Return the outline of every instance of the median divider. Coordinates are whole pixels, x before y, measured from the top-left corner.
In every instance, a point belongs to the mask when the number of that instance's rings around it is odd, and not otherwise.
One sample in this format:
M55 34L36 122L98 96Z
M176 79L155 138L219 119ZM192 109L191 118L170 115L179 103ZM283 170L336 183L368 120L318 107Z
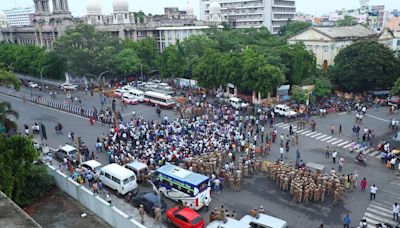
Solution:
M49 174L55 178L57 186L62 190L86 207L88 209L101 218L111 226L113 227L128 228L146 228L146 227L113 205L111 205L106 201L98 195L95 194L88 189L73 180L59 170L54 167L50 165L46 165L47 171Z

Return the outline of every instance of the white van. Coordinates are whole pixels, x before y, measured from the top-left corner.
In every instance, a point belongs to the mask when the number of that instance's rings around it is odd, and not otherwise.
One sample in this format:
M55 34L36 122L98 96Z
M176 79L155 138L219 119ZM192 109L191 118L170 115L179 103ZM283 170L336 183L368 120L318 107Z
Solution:
M134 172L137 178L137 182L141 183L143 180L142 178L143 176L148 174L149 173L149 169L147 165L148 164L145 164L136 160L125 165L125 169L126 168Z
M142 103L144 100L144 92L140 90L134 89L130 89L129 91L129 95L130 94L135 97L138 101Z
M275 106L274 111L277 115L287 117L293 117L297 116L297 113L295 111L291 110L291 108L286 105L283 105L279 104Z
M281 219L264 214L259 213L256 217L254 217L250 215L246 215L240 219L240 223L241 222L247 225L247 224L252 228L287 228L288 226L287 222Z
M229 97L229 103L232 107L236 109L241 109L246 108L250 105L249 104L243 101L239 98L235 97L231 97L230 99Z
M136 177L134 173L132 171L125 168L117 164L113 163L108 165L101 168L100 175L100 179L103 183L105 185L117 191L117 193L124 195L129 192L134 191L136 191L138 186L136 181Z
M207 225L206 228L251 228L248 224L244 224L243 222L236 220L232 218L226 218L226 220L225 221L221 220L215 220Z

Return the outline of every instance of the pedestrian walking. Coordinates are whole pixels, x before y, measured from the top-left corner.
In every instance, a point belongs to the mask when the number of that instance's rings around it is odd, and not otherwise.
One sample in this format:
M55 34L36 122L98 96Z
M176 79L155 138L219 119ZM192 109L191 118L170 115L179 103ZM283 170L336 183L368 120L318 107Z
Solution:
M396 203L394 203L392 211L393 211L393 220L399 221L400 206Z
M351 226L349 226L351 222L351 218L350 218L349 214L346 214L346 215L343 220L344 228L348 228Z
M295 138L295 144L298 145L299 141L299 137L297 132L296 131Z
M206 212L210 211L209 210L209 202L208 197L205 197L204 202L205 207L206 205Z
M339 162L339 170L338 168L339 172L342 172L343 165L344 163L344 158L342 157L340 157Z
M370 200L375 200L376 194L378 190L378 189L375 185L374 183L372 187L371 185L370 192Z
M333 123L331 126L331 134L333 135L335 131L335 125Z
M215 193L220 194L220 180L217 178L216 178L213 183L214 183L214 185Z
M145 213L144 208L142 204L140 204L139 210L139 214L141 218L141 223L144 224L144 219Z
M156 207L154 210L155 218L155 220L157 224L161 224L161 209L160 207Z
M106 200L111 206L112 202L111 196L108 192L106 196Z
M283 160L284 150L283 146L281 146L280 149L280 159Z
M335 149L332 154L333 163L337 163L336 162L337 153Z
M338 133L340 136L342 133L342 126L343 125L339 124L339 128Z
M366 185L367 185L367 181L365 177L364 177L361 182L361 190L364 191L365 191Z
M329 146L327 146L325 156L328 160L330 157L330 151L328 150L330 150Z
M94 122L93 117L93 116L90 116L90 125L93 125L93 120Z

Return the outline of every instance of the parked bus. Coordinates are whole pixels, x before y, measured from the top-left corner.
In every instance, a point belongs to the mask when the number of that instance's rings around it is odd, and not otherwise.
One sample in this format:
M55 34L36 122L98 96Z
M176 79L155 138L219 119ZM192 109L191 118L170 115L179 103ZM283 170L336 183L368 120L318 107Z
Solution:
M172 97L172 96L156 92L152 91L146 91L144 95L144 102L153 103L151 104L157 105L161 107L167 108L171 108L173 107L175 103Z
M209 178L203 175L189 171L171 164L167 163L167 164L157 169L157 177L159 185L159 190L164 196L173 200L183 205L186 205L191 208L197 210L201 209L204 206L205 200L211 201L211 189L209 186Z

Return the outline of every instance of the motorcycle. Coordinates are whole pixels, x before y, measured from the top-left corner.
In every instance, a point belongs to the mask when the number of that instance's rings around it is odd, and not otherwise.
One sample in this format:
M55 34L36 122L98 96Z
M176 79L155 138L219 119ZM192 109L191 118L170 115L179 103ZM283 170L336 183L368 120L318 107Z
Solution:
M365 162L365 158L362 154L358 154L355 158L354 161L359 164L363 166L364 167L368 166L367 165L366 160Z

